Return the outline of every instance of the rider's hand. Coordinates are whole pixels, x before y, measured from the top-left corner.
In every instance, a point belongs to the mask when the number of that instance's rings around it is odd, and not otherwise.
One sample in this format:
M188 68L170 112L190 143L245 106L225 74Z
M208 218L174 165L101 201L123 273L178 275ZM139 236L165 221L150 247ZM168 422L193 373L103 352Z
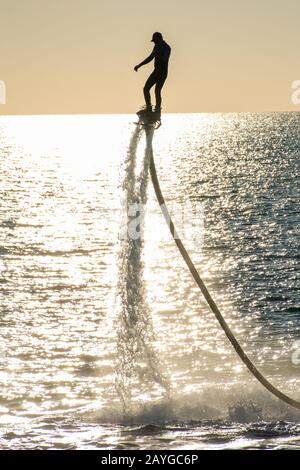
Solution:
M138 65L134 67L134 69L137 73L139 67Z

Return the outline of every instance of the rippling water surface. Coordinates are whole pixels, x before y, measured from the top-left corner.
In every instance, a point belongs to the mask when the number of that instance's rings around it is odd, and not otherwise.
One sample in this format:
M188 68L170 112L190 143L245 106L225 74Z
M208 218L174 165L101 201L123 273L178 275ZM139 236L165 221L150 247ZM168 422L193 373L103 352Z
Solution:
M147 158L149 147L144 131L136 132L133 116L102 115L96 116L0 117L0 291L1 295L0 318L0 424L2 449L65 448L190 449L253 448L300 448L300 413L275 399L251 377L232 349L193 281L178 253L158 208L147 172ZM187 114L163 116L163 126L154 133L152 145L162 189L194 262L235 334L253 361L272 383L295 398L300 398L300 346L295 342L300 339L300 281L299 229L300 163L300 113L269 114ZM137 202L147 203L144 238L135 242L123 238L121 202L125 196L131 205Z

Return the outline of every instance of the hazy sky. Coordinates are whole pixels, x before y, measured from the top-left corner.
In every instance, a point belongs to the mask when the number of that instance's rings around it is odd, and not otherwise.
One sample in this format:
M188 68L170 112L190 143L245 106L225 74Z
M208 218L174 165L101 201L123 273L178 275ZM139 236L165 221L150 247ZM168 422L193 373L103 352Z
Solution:
M163 92L163 111L169 112L253 111L284 110L300 111L300 107L291 103L291 82L300 78L300 0L99 0L0 0L0 80L5 81L7 90L6 105L0 105L0 114L55 113L113 113L134 112L143 103L142 90L145 81L154 66L150 63L135 73L132 68L152 51L151 35L155 30L161 31L172 48L169 77Z

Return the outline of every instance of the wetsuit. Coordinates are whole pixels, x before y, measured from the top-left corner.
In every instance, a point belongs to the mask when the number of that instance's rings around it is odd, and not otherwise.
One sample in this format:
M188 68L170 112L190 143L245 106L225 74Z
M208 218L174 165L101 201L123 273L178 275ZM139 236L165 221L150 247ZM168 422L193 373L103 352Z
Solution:
M155 85L156 108L161 109L161 91L168 74L168 63L171 51L170 46L163 40L156 44L150 57L154 57L154 70L149 77L146 82L143 90L146 104L147 108L151 106L150 89Z

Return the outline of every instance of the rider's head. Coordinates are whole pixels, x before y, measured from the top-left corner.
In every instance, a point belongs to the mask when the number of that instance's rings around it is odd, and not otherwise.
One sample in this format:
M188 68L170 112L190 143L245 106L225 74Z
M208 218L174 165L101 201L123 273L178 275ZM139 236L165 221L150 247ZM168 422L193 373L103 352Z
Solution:
M162 41L163 39L163 37L161 33L159 32L155 32L154 34L153 32L152 40L150 40L156 44Z

